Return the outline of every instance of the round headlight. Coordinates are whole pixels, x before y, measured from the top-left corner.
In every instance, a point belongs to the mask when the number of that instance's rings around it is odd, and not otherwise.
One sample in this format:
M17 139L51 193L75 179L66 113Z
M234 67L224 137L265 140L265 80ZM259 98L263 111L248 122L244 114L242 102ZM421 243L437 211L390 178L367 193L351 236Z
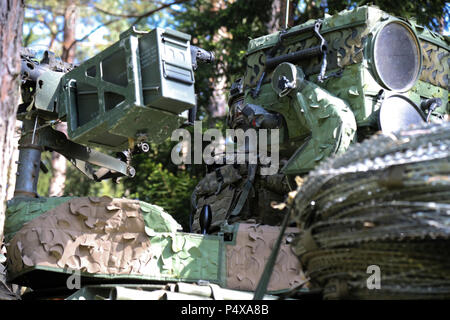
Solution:
M425 120L418 108L413 102L406 97L399 95L392 95L384 100L380 107L379 114L379 125L381 129L384 133L398 131L396 130L404 129L411 125L416 124L420 124L425 122Z
M378 32L375 38L374 48L373 53L375 70L382 83L387 89L403 92L408 90L413 87L420 73L421 63L421 52L419 43L417 37L411 29L407 25L400 21L393 21L384 25Z

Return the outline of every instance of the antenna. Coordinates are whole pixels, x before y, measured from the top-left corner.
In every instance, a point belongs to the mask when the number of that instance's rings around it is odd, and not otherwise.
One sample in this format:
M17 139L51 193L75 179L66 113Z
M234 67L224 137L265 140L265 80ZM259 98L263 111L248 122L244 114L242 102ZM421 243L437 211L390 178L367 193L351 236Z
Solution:
M288 29L289 15L289 10L290 0L286 0L286 7L285 20L285 24L284 29L286 30Z

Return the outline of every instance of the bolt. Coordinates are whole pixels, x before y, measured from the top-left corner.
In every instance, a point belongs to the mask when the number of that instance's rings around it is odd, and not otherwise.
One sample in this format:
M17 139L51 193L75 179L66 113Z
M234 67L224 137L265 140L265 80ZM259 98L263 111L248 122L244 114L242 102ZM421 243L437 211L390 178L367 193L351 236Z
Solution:
M134 177L136 172L134 168L133 167L129 167L127 168L128 174L132 177Z
M141 142L140 148L142 152L146 153L148 152L150 148L148 143L143 142L142 144Z

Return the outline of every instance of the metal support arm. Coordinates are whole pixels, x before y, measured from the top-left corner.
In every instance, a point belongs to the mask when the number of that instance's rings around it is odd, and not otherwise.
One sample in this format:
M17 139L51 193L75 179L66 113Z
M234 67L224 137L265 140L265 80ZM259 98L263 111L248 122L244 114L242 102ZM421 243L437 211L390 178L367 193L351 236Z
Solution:
M101 180L109 178L115 178L123 176L128 176L133 177L135 174L135 169L125 162L74 142L68 140L64 133L55 130L50 127L44 127L40 133L40 144L48 148L61 154L74 164L82 172L91 179L96 180ZM95 171L91 165L94 165L102 167L102 169Z

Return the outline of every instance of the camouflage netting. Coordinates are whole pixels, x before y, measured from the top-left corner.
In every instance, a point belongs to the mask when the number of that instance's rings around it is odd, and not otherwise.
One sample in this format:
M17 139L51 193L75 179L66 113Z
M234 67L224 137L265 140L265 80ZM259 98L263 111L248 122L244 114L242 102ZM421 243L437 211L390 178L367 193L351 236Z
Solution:
M233 241L224 242L223 236L194 234L179 232L181 226L160 207L136 200L89 197L79 198L62 198L43 198L18 201L8 207L5 230L8 237L8 277L15 283L26 285L34 289L58 287L64 287L68 277L76 270L81 271L83 285L119 281L130 283L146 281L192 281L205 280L230 289L251 291L255 289L281 227L251 224L235 224ZM288 228L269 287L269 291L284 291L305 281L299 262L286 241L293 238L298 229Z
M31 198L31 201L18 201L15 203L9 204L7 208L5 225L4 230L6 243L10 241L17 231L26 223L46 212L70 200L73 197L53 197L49 198Z
M296 240L295 249L306 273L314 284L322 288L325 298L390 299L450 298L450 179L450 122L437 125L428 125L387 135L378 135L352 148L342 156L328 160L311 173L299 190L295 200L294 215L301 231L300 235ZM370 265L379 266L381 278L380 289L370 289L373 273L368 271Z
M226 245L227 265L227 287L248 291L255 291L263 271L280 231L280 227L264 225L247 224L239 223L234 244ZM290 246L285 243L299 231L297 228L288 228L284 236L271 277L268 287L269 292L277 291L289 288L293 288L305 282L305 277L301 269L300 263L292 251Z
M449 82L450 56L449 51L439 47L431 42L422 41L421 45L423 61L422 59L422 70L421 74L420 79L421 80L448 90Z
M87 197L67 199L58 205L45 205L45 198L43 203L31 201L21 202L17 211L14 205L8 209L11 214L23 213L22 219L9 219L7 231L12 237L8 244L8 276L15 282L20 283L27 278L27 273L37 270L43 270L60 273L72 273L67 269L78 270L86 277L94 277L101 280L115 279L162 280L208 280L219 284L224 280L220 266L223 241L217 238L210 238L198 235L178 232L181 227L173 218L160 207L135 200ZM53 277L49 277L45 286L49 287ZM31 287L39 285L35 282L26 284ZM47 199L51 203L53 198Z

